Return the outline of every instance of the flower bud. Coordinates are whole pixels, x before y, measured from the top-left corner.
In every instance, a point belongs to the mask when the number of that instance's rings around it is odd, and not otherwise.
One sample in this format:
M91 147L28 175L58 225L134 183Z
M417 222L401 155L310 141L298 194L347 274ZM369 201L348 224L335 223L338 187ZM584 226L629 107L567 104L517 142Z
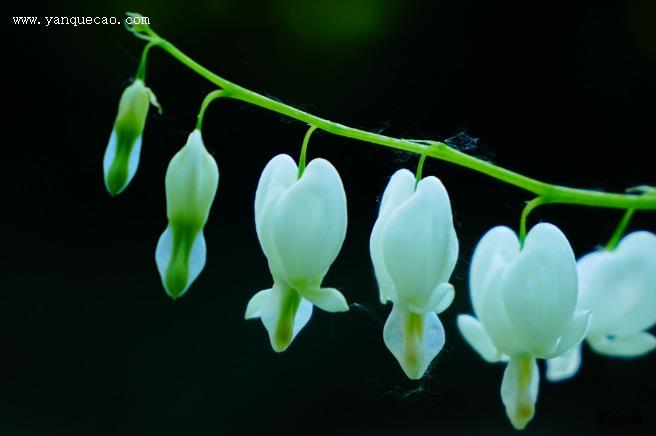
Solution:
M156 262L166 292L174 299L183 295L205 266L206 248L203 232L218 187L219 173L215 160L204 147L200 130L195 130L189 136L187 143L172 159L168 167L165 181L166 191L168 226L160 238L156 250Z
M139 163L142 136L152 94L142 81L138 79L126 88L121 97L117 115L107 148L104 155L103 163L104 177L106 188L111 195L116 195L123 191L135 174Z

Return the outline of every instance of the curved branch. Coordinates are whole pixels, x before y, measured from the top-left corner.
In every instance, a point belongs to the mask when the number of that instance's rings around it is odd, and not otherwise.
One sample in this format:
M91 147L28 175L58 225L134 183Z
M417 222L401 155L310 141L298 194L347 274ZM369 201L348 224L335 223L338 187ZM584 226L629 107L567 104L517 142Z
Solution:
M159 37L155 32L148 28L145 33L155 39L151 41L177 60L201 76L223 89L226 93L224 97L235 99L287 116L332 134L412 153L421 154L458 165L478 172L533 193L542 198L542 203L563 203L585 206L643 210L656 210L656 196L646 195L611 193L573 188L546 183L523 175L459 151L440 141L400 139L362 130L327 120L257 93L227 80L212 72L195 61L166 40Z

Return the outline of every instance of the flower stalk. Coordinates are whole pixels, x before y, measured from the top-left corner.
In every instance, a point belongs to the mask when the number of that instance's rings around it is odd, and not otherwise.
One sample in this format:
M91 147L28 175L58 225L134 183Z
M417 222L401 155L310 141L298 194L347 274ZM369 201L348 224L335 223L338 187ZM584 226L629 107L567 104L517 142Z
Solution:
M611 193L566 187L540 181L467 154L439 141L396 138L351 127L322 118L240 86L214 73L194 60L170 42L162 38L147 25L143 25L131 30L135 36L157 46L184 65L220 88L227 92L226 97L242 101L300 121L332 134L394 149L427 156L464 167L533 193L542 198L544 204L549 203L572 204L581 206L644 210L656 210L656 196L643 193Z

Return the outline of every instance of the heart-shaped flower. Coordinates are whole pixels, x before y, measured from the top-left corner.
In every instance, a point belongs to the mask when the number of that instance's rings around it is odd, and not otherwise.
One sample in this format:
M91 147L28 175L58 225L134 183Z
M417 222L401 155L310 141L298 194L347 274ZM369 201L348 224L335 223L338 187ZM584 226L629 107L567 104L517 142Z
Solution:
M524 428L533 416L539 381L539 374L535 365L535 358L547 359L563 355L576 347L584 338L590 323L590 312L576 310L578 291L576 263L572 249L564 234L552 224L540 223L530 230L522 247L516 234L508 227L496 227L487 232L476 247L470 270L470 294L476 318L468 315L460 315L457 320L460 331L472 347L487 361L510 361L502 382L501 395L511 422L518 429Z
M578 309L591 310L593 317L586 339L592 350L598 353L613 357L634 357L644 355L656 348L656 338L646 331L656 324L656 235L645 230L626 235L613 251L601 250L587 254L578 261L579 292ZM581 345L567 354L548 361L547 378L553 382L574 376L580 366L581 354Z
M277 155L266 165L258 184L255 201L255 219L257 234L263 251L267 259L274 284L271 288L259 292L248 302L245 319L261 318L269 334L271 344L274 350L280 352L285 350L310 317L313 305L330 312L348 311L348 305L344 297L337 289L320 287L323 279L340 250L345 237L347 224L346 195L337 170L325 159L313 159L298 179L298 167L289 155Z
M393 175L383 195L378 218L373 228L370 240L370 251L379 288L381 302L393 301L393 308L385 325L383 333L385 344L395 357L408 377L412 379L421 378L431 362L443 347L445 340L444 329L437 315L450 305L454 297L454 288L448 281L453 271L458 255L458 242L453 224L450 201L445 188L437 178L432 176L424 178L417 185L414 174L402 168Z

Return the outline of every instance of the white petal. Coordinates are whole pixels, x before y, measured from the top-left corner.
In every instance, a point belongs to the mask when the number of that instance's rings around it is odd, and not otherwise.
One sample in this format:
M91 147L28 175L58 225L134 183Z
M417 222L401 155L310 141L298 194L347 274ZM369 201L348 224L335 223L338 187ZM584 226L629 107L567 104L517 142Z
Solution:
M475 318L469 315L459 315L457 319L458 328L465 339L474 350L485 360L489 362L496 362L504 360L504 356L498 351L485 331L481 323Z
M506 413L514 427L519 430L523 429L532 419L534 415L539 385L539 371L535 359L527 357L512 357L504 373L501 389L501 397L506 409Z
M307 288L309 289L298 290L300 294L314 305L323 310L329 312L344 312L349 310L348 304L344 296L337 289L331 288Z
M169 225L159 239L156 249L155 257L158 270L164 287L168 294L174 298L178 298L182 296L204 268L206 261L206 246L203 231L200 231L197 235L192 246L189 256L188 271L188 275L186 283L182 291L176 295L172 294L167 287L166 280L167 273L172 259L173 238L173 234Z
M328 161L321 159L313 159L306 168L301 179L292 185L280 198L273 212L273 241L287 276L287 280L293 287L299 287L310 278L322 277L335 259L344 241L347 224L346 197L342 183L337 171Z
M256 192L254 208L257 234L264 252L269 258L269 253L273 251L269 226L264 223L269 224L272 215L271 208L275 206L279 198L296 180L298 169L293 159L289 156L284 154L280 154L271 159L265 167L259 180Z
M400 205L412 196L415 191L415 175L407 169L400 169L393 174L383 194L380 207L379 218L383 218L384 220Z
M547 360L547 367L546 376L549 381L554 382L565 380L574 376L579 370L581 362L581 345L577 345L567 353L563 354L558 357Z
M552 355L540 356L535 357L547 358L550 359L567 353L571 350L576 347L584 340L587 333L593 317L590 311L577 311L560 339L556 348L556 349Z
M438 314L442 312L448 308L452 303L455 297L455 291L453 286L449 283L441 283L433 292L430 298L428 305L430 309Z
M263 251L268 260L270 270L275 282L284 279L284 272L281 261L274 244L272 228L274 211L281 196L296 181L298 169L293 159L287 155L282 154L274 157L266 166L260 178L256 192L255 205L255 217L257 234Z
M271 288L257 292L250 300L249 300L245 314L245 319L253 319L261 317L261 309L263 305L270 296L272 292Z
M383 259L397 292L398 302L410 307L426 309L431 293L440 283L448 281L454 266L453 259L457 258L457 242L454 247L452 236L453 227L450 203L447 192L439 180L434 177L427 177L420 182L414 195L393 212L383 230L382 241Z
M488 231L481 239L477 245L473 256L469 274L470 288L470 297L476 314L480 317L481 313L483 296L488 290L491 277L496 277L500 271L505 270L512 261L518 254L520 250L519 241L515 233L507 227L501 226L497 226Z
M502 297L502 278L510 264L519 253L519 241L514 232L506 227L495 227L486 233L478 244L475 250L470 271L470 292L475 312L495 346L501 353L509 355L526 352L515 327L507 316Z
M576 265L575 257L569 243L563 233L556 227L550 224L541 223L535 226L527 235L524 247L504 275L502 295L506 311L528 351L537 356L553 352L561 335L570 321L575 309L578 291Z
M592 349L598 353L615 357L635 357L640 356L652 351L656 348L656 338L648 332L639 332L628 335L612 337L604 336L588 336L588 342Z
M312 312L312 304L298 295L294 290L278 283L275 283L267 299L262 302L260 314L261 319L268 333L272 347L277 352L282 352L288 347L298 333L310 319Z
M594 314L593 324L591 328L591 335L626 335L647 329L656 323L656 236L648 232L635 232L625 236L613 252L598 252L590 254L580 260L578 266L581 283L581 298L580 307L592 310Z
M414 193L415 185L415 177L411 172L405 169L400 169L391 178L384 192L381 202L379 214L372 231L370 241L370 252L379 289L380 301L384 304L389 299L393 298L396 294L392 280L385 266L382 254L381 240L382 230L387 223L389 217L394 210Z
M432 311L425 314L411 314L398 305L394 305L384 327L383 336L385 344L395 357L408 377L412 379L421 379L429 365L443 347L445 340L444 329L437 315Z

